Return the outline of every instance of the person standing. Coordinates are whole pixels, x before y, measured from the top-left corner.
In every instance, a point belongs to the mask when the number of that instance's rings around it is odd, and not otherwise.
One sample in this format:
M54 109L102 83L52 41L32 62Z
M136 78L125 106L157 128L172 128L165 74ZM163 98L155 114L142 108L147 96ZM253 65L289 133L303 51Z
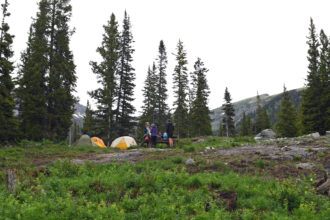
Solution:
M144 134L144 141L148 142L147 143L147 147L150 147L151 139L151 132L150 123L148 122L145 123Z
M152 124L151 129L151 139L152 147L156 147L157 137L157 132L158 134L157 129L157 128L155 124Z
M174 127L170 119L169 118L166 128L166 132L169 140L169 144L170 148L173 148L173 137Z

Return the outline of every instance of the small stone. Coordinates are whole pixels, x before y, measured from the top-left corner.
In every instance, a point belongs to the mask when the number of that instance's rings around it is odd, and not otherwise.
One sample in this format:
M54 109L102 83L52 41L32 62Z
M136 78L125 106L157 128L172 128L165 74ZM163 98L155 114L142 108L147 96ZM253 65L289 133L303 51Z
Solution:
M330 136L330 131L326 131L326 136Z
M210 150L212 148L208 146L204 148L206 149L204 150Z
M296 168L301 169L310 169L314 167L316 165L312 163L298 163L300 164L296 164Z
M285 146L281 148L281 151L290 151L292 149L287 146Z
M190 158L186 160L185 163L187 165L192 165L196 162L192 159Z

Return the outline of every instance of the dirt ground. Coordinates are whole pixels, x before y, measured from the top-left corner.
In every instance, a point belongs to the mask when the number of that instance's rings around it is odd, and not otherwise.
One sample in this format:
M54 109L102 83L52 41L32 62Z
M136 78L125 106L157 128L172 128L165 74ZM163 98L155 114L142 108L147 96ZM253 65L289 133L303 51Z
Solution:
M319 179L329 174L330 170L330 147L325 144L315 144L315 141L310 143L285 145L281 144L262 144L255 146L249 146L235 147L223 149L203 150L189 153L185 153L181 150L161 149L147 148L149 149L135 149L118 153L100 154L92 155L86 158L79 158L71 160L74 164L81 164L85 162L92 162L105 164L113 161L120 162L132 162L134 163L145 160L162 160L169 157L180 156L185 159L192 158L195 163L185 166L188 173L207 172L225 172L230 170L238 173L267 176L274 178L284 179L284 178L315 175L315 179Z

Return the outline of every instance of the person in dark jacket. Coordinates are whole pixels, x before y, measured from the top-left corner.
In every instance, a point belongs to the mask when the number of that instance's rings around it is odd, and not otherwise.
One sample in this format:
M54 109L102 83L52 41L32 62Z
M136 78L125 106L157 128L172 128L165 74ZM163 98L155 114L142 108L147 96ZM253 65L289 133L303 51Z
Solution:
M152 124L151 129L151 142L153 147L156 147L157 137L158 131L157 133L157 128L155 124Z
M166 132L168 136L169 142L170 149L171 148L173 148L173 137L174 127L170 119L169 118L166 128Z

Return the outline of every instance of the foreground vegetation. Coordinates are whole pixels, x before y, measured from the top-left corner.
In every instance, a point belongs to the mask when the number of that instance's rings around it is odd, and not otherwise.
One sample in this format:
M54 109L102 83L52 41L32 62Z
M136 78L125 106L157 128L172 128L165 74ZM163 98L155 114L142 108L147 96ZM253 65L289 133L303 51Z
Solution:
M194 157L197 164L189 165L185 164L186 159L206 147L223 148L238 147L242 145L253 144L250 138L230 139L210 138L200 143L192 143L197 140L186 139L177 144L177 149L171 151L166 155L160 151L149 153L160 158L156 159L146 158L135 163L123 162L114 162L107 164L96 164L87 162L82 165L73 164L69 160L77 157L82 158L101 153L113 153L118 150L86 147L72 148L62 145L54 145L46 142L42 143L22 142L20 147L0 148L0 219L189 219L327 219L330 214L330 201L328 197L316 194L313 187L314 181L312 176L295 179L270 179L263 176L262 170L268 163L261 160L256 162L256 172L260 171L259 175L240 174L233 172L228 164L219 160L209 162L213 170L206 170L207 162L202 158ZM20 180L17 191L13 193L6 190L5 181L5 170L9 168L17 168ZM231 195L226 198L221 197L223 193Z

